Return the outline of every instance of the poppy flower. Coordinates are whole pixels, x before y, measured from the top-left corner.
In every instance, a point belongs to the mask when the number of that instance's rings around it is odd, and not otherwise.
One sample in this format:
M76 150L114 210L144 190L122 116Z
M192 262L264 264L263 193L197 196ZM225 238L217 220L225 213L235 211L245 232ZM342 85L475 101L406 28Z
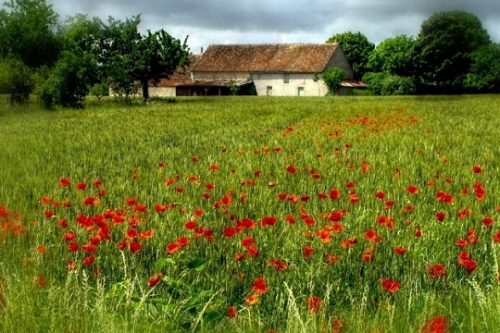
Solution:
M382 237L376 234L377 233L373 230L368 230L368 231L364 233L364 237L369 241L376 243L380 243L382 241Z
M256 246L251 246L247 248L245 255L248 258L254 257L258 257L259 255L259 248Z
M407 249L401 246L396 246L394 250L396 254L400 255L404 255L407 251Z
M259 296L258 294L252 294L248 296L247 296L245 300L245 303L248 305L252 305L256 304L260 301Z
M199 158L197 156L193 156L191 159L191 161L195 163L199 161Z
M382 278L380 281L383 289L391 293L394 293L398 291L400 287L400 284L396 281L389 278Z
M247 237L242 239L241 244L242 246L247 248L253 245L254 243L254 239L251 237Z
M296 172L296 168L292 165L290 165L286 168L287 172L288 172L292 174L294 174Z
M327 264L332 264L337 263L340 259L340 257L339 256L333 255L329 253L328 252L325 256L324 263Z
M340 194L341 195L339 190L335 188L330 190L329 195L332 200L336 200L340 198Z
M129 245L129 250L133 253L135 253L141 250L142 249L142 245L140 243L136 242L131 242Z
M37 248L37 253L41 254L45 253L46 249L46 246L44 245L38 245Z
M421 333L446 333L447 331L447 324L446 319L442 316L436 316L427 321L424 325L421 330Z
M288 224L292 225L296 223L295 218L293 215L294 214L289 214L285 216L285 220Z
M418 188L416 186L412 185L411 185L407 187L407 192L411 194L417 194L418 192Z
M484 217L482 220L483 225L487 227L490 227L494 222L493 218L489 217Z
M235 260L239 262L240 261L242 261L245 257L243 253L237 253L235 256Z
M385 194L381 191L377 191L379 192L376 192L375 197L378 199L383 200L385 198Z
M436 215L436 219L440 222L444 221L445 217L445 213L443 212L437 212Z
M261 221L261 226L265 227L266 226L274 226L277 222L277 218L272 216L265 216L267 217L263 217Z
M358 242L356 238L352 238L348 239L345 239L341 241L341 244L342 248L346 249L353 245L357 244Z
M237 315L237 310L233 307L232 306L227 308L227 316L230 318L235 318Z
M473 168L473 172L476 173L480 173L482 172L482 168L478 165L474 165Z
M97 250L97 246L93 244L85 244L87 245L83 245L82 244L81 249L84 251L90 254L91 254Z
M253 284L252 291L256 293L261 294L265 293L269 291L269 287L267 286L264 278L260 277L255 279Z
M55 215L54 212L53 212L49 210L48 210L44 212L45 217L50 219L51 218Z
M428 272L430 277L433 278L438 278L445 277L447 274L445 269L443 265L441 264L434 264L436 265L429 266L427 269Z
M84 182L79 182L76 186L77 190L81 190L82 191L86 190L87 186Z
M154 274L151 278L148 279L148 285L149 287L153 287L157 285L161 279L162 277L162 272Z
M63 187L67 187L70 186L71 183L69 179L67 178L61 178L59 182L59 186Z
M284 262L279 259L274 259L276 260L268 260L266 261L268 265L275 267L277 271L283 271L287 269L288 268L288 264L285 262Z
M91 255L87 257L82 261L84 262L82 262L84 266L88 266L94 263L95 259L96 258L92 255Z
M322 303L322 299L317 296L311 296L306 299L306 300L308 307L309 312L314 313L318 312L320 307Z
M223 229L223 232L224 236L229 237L233 237L237 232L236 228L232 227L227 227Z
M178 251L181 247L177 242L173 242L175 243L169 243L166 248L167 255L168 254L172 254Z
M125 201L126 205L131 206L133 206L137 204L137 199L134 197L130 198L126 198Z
M302 249L303 255L305 259L309 258L315 250L313 247L305 246L303 246Z

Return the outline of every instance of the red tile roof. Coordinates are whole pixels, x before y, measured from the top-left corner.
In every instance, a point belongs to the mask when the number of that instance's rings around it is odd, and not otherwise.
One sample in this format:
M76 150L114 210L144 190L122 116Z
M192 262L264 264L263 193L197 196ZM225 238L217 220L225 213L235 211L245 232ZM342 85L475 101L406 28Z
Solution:
M285 72L308 73L319 73L323 71L334 52L338 44L332 43L330 44L278 44L230 45L210 45L197 63L192 68L192 72Z

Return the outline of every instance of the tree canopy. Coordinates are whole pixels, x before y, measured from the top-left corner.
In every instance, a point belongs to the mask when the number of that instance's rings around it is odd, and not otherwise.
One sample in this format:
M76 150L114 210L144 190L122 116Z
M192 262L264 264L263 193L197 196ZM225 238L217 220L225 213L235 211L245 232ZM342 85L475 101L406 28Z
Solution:
M352 32L336 33L325 42L330 43L338 42L346 56L347 60L351 66L354 74L354 79L360 80L367 71L367 64L370 53L374 50L375 47L373 43L369 42L366 36L359 32L354 33Z
M471 13L456 10L435 13L422 23L420 32L415 43L415 61L420 79L419 85L435 87L434 92L451 93L464 93L464 81L471 68L472 61L471 54L480 49L488 46L491 42L487 31L483 29L481 21Z

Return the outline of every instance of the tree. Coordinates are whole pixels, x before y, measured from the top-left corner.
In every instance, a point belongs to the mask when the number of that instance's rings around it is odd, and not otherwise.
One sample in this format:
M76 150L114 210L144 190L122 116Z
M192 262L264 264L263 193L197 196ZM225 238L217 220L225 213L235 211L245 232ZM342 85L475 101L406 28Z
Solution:
M162 78L169 78L179 66L189 65L189 49L186 44L187 38L182 43L163 30L155 32L148 31L146 35L142 35L136 30L141 18L137 16L123 23L112 20L107 32L110 39L101 43L102 47L101 54L104 58L103 63L109 76L110 81L119 89L129 90L137 80L141 84L144 102L148 102L149 96L148 86L150 82L156 83Z
M4 62L10 64L12 70L5 78L9 79L7 91L10 95L11 103L20 103L28 100L30 94L35 87L34 74L38 71L42 72L57 61L61 48L60 40L56 33L58 16L52 9L52 5L47 5L44 0L11 0L3 4L5 8L0 11L0 57Z
M29 68L20 60L9 58L0 63L0 93L5 93L10 95L10 103L12 104L25 102L29 99L29 95L33 90L34 86L33 71Z
M408 77L403 77L383 72L368 72L363 76L363 81L367 83L369 91L375 95L404 95L413 94L415 91L415 87L412 79Z
M493 44L474 51L471 55L471 66L470 71L466 76L464 82L464 87L468 92L483 93L492 93L490 92L499 93L500 91L500 48L498 44Z
M48 79L40 89L39 95L46 108L51 108L57 105L74 108L82 108L84 99L88 95L92 74L91 70L92 66L92 59L86 56L82 53L78 55L76 52L64 51L61 58L56 64Z
M373 43L369 42L365 36L359 32L355 33L351 32L347 32L343 33L335 34L326 41L328 43L333 43L338 42L345 54L348 61L353 69L354 75L354 79L360 80L367 71L367 65L369 56L375 47Z
M47 5L45 0L11 0L3 4L7 9L0 11L0 47L0 53L3 58L10 57L21 61L27 66L32 69L38 68L44 65L52 65L57 61L61 48L60 39L57 37L56 32L58 25L58 16L53 10L51 5Z
M329 91L329 94L333 95L337 94L338 91L340 87L341 82L345 75L345 72L341 69L336 67L332 67L325 71L322 75L323 80Z
M409 37L405 35L399 35L395 37L386 39L379 44L369 56L368 65L369 69L374 72L384 72L392 75L405 76L411 76L413 64L413 51L415 40L413 37Z
M490 44L490 38L487 32L482 27L481 21L471 13L455 10L435 13L422 23L420 32L415 43L415 48L417 72L421 80L420 85L430 87L437 93L462 93L464 89L464 81L471 68L471 54L475 51Z

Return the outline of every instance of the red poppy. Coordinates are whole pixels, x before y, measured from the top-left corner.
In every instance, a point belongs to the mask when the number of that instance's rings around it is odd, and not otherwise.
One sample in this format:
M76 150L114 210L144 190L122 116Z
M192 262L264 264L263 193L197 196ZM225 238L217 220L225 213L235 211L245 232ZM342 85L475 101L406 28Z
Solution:
M385 198L385 194L381 191L377 191L379 192L376 192L375 197L381 200L383 200Z
M286 168L287 172L288 172L292 174L294 174L296 172L296 168L292 165L290 165Z
M500 231L497 231L493 236L493 240L495 243L499 243L500 241Z
M71 242L68 247L68 251L71 252L75 252L79 249L79 245L73 242Z
M96 251L97 247L96 245L92 244L85 244L87 245L83 245L82 244L81 249L84 251L90 254Z
M149 287L153 287L157 285L161 279L162 277L162 272L154 274L151 278L148 279L148 285Z
M333 255L329 253L328 252L325 256L324 263L327 264L332 264L337 263L340 259L340 257L339 256Z
M303 246L302 249L303 254L304 258L308 259L311 255L315 250L313 247L305 246Z
M94 263L95 259L95 257L91 255L87 257L82 261L84 262L82 262L84 266L88 266Z
M436 219L440 222L444 221L445 217L445 213L443 212L437 212L436 215Z
M133 206L137 204L137 199L134 197L130 198L126 198L125 201L126 205L131 206Z
M129 250L133 253L135 253L141 250L142 249L142 245L140 243L136 242L131 242L129 245Z
M396 281L389 278L383 278L380 280L383 289L391 293L394 293L398 291L400 287L400 284Z
M277 271L283 271L287 269L288 268L288 264L287 263L280 260L281 259L276 259L274 260L269 260L265 261L271 266L275 267Z
M472 210L468 208L464 208L458 212L457 215L460 219L463 219L471 215L472 214Z
M227 308L227 316L230 318L235 318L237 315L237 310L233 307L232 306Z
M38 245L37 248L37 253L41 254L45 253L46 249L46 246L44 245Z
M247 248L245 255L248 258L254 257L258 257L259 255L259 248L256 246L251 246Z
M341 244L342 248L346 249L347 248L358 243L358 242L356 238L349 238L351 239L346 239L341 241Z
M430 319L430 320L425 323L421 330L421 333L446 333L447 331L447 323L445 318L441 316L437 316Z
M255 279L253 284L252 291L256 293L261 294L265 293L269 291L269 287L267 286L264 278L260 277Z
M242 239L241 244L242 246L247 248L253 245L254 243L254 239L251 237L247 237Z
M341 220L344 214L344 212L342 211L333 211L330 215L328 219L328 220L333 222L337 222Z
M86 190L87 186L84 182L79 182L76 186L77 189L82 191L85 190Z
M332 200L336 200L340 198L340 194L341 195L339 190L334 188L330 190L329 195Z
M400 255L404 255L407 251L407 249L401 246L396 246L394 250L396 254Z
M48 210L44 212L45 217L50 219L51 218L56 215L53 213L55 212L53 212L49 210Z
M253 305L259 302L259 295L257 294L252 294L248 296L247 296L245 300L245 303L248 305Z
M263 217L261 221L261 226L265 227L266 226L274 226L277 222L277 218L272 216L266 216L268 217Z
M493 218L489 217L484 217L482 220L483 225L487 227L490 227L494 222Z
M433 278L438 278L445 277L447 274L445 269L443 265L441 264L434 264L436 265L429 266L427 269L428 272L430 277Z
M394 200L387 200L386 202L385 200L385 204L384 206L385 210L387 210L391 209L395 202Z
M235 256L235 260L239 262L240 261L242 261L245 257L243 253L237 253Z
M407 187L407 191L411 194L417 194L418 192L418 188L416 186L412 185L411 185Z
M376 234L377 233L373 230L368 230L368 231L364 233L364 237L369 241L376 243L378 243L382 241L382 237Z
M375 249L376 248L368 248L370 249L366 249L362 257L362 261L366 262L370 262L372 259L372 254L374 253Z
M480 173L482 172L482 168L478 165L474 165L473 168L473 172L476 173Z
M306 301L307 303L309 312L315 313L318 312L320 307L322 303L322 300L317 296L309 296Z
M177 242L173 242L175 243L169 243L166 248L166 252L169 254L172 254L178 251L181 247Z
M59 186L63 187L67 187L70 186L71 183L69 179L67 178L61 178L59 182Z

